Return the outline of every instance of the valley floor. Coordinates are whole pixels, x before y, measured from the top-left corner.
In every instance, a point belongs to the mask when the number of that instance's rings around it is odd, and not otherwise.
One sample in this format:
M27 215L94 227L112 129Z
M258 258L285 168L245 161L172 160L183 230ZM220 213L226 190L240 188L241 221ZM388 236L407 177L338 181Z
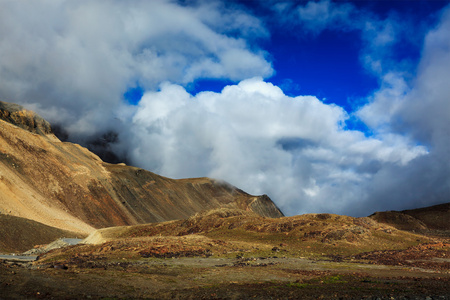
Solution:
M126 227L107 228L96 231L79 244L53 249L53 243L32 250L39 258L34 262L27 262L0 260L0 299L428 299L450 299L450 241L448 231L440 235L425 235L399 230L366 218L356 218L325 214L314 214L274 219L257 217L240 211L229 211L219 210L182 220Z
M421 253L428 257L410 257L403 259L399 251L395 253L368 253L364 259L327 257L316 259L274 256L266 257L255 257L248 255L239 255L235 258L213 257L145 258L138 259L120 258L113 259L99 256L79 255L63 261L57 260L25 265L3 262L0 266L0 299L135 299L332 299L450 299L450 276L448 259L437 258L426 254L428 249L422 249ZM385 262L392 257L392 262Z

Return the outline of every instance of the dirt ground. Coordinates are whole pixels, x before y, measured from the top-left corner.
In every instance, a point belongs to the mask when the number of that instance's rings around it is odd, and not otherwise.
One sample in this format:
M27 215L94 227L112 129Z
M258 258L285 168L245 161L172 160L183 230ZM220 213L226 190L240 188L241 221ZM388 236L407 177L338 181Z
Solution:
M450 299L449 245L440 243L415 246L404 250L367 253L351 257L340 257L326 256L316 259L284 256L276 251L273 256L257 257L250 253L238 254L234 257L215 257L202 253L188 252L173 254L164 258L157 258L148 253L139 258L116 257L86 254L77 254L58 259L54 256L50 259L41 259L33 264L23 265L3 262L0 266L0 299Z
M367 218L358 219L333 215L309 215L279 219L263 219L240 215L222 217L210 214L185 220L131 227L107 229L100 232L95 243L70 246L42 253L37 261L21 265L11 262L0 263L0 299L428 299L450 299L450 240L446 237L428 237L402 231L379 224Z

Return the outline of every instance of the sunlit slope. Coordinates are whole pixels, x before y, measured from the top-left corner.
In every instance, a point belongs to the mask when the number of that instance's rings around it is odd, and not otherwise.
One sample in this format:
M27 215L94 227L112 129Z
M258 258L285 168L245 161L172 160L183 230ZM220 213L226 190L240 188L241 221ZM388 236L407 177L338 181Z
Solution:
M150 248L157 252L159 246L162 251L168 247L177 248L179 244L185 245L187 249L196 249L201 243L203 251L219 256L227 254L252 253L256 255L267 255L266 251L278 255L297 256L348 255L378 249L403 249L420 243L430 241L427 237L396 229L390 226L379 223L369 218L358 218L329 214L310 214L290 217L274 218L266 218L240 210L219 209L195 215L187 219L168 222L122 227L107 228L95 231L85 240L86 243L99 245L105 243L106 248L134 250L136 254L142 251L146 251Z

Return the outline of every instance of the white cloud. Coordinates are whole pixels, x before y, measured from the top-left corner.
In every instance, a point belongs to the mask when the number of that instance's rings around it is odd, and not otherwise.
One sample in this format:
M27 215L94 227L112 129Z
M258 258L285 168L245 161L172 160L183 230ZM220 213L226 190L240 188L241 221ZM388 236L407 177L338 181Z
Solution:
M181 6L171 1L15 1L2 0L0 15L0 78L0 96L5 100L34 104L40 113L54 122L63 122L72 134L84 134L102 130L108 127L122 102L122 94L137 82L146 89L156 88L163 81L187 84L199 78L221 78L240 80L254 76L270 76L273 71L270 63L266 60L262 51L251 49L244 38L251 34L263 38L269 35L259 20L233 7L227 9L218 1L199 2L192 6ZM46 113L50 107L57 107L57 114ZM235 17L239 22L230 22Z
M370 163L406 165L416 158L426 154L423 147L411 145L407 139L391 134L387 140L367 138L360 132L344 130L341 125L348 116L340 107L325 104L311 96L288 97L279 88L258 78L241 81L238 85L227 86L221 93L204 92L192 97L179 85L163 84L160 91L145 93L133 121L134 145L133 161L141 165L170 177L209 176L226 180L252 193L268 193L289 213L301 213L309 205L335 211L348 210L354 200L345 196L345 200L335 197L347 195L341 188L357 189L361 182L367 183L378 169L371 169Z
M421 63L420 63L417 77L414 83L414 88L408 96L408 101L403 104L402 108L395 117L402 119L405 124L419 140L434 147L450 147L449 137L450 131L448 124L450 117L450 86L447 81L450 75L450 6L444 12L440 24L426 36Z
M435 204L448 201L450 193L450 182L447 175L450 168L448 157L450 145L450 133L448 125L450 106L448 99L450 92L448 82L450 66L450 15L448 7L443 10L440 24L433 30L426 32L430 27L430 19L420 19L409 14L399 14L392 11L383 19L369 11L357 8L351 4L327 1L303 3L295 9L289 4L276 6L278 10L289 15L288 21L298 26L298 34L311 33L318 35L325 29L343 32L354 31L359 32L363 47L361 53L361 63L378 78L381 84L379 90L366 100L369 102L352 116L362 120L373 134L373 139L362 140L353 143L347 138L343 144L335 140L336 152L325 149L311 150L309 161L316 159L322 153L327 153L330 164L320 161L322 171L315 174L311 172L313 178L325 178L327 168L333 174L333 178L340 178L330 185L332 180L326 181L322 186L318 180L322 195L328 194L331 201L347 206L351 203L351 212L356 213L385 209L402 209ZM412 58L399 59L396 55L397 47L420 47L424 35L425 41L418 70ZM371 158L367 157L362 153L372 153ZM321 206L317 203L311 206L316 208ZM348 158L350 153L354 153L354 157Z
M402 209L430 205L449 201L450 189L450 180L448 174L450 167L449 155L450 151L450 127L448 126L450 118L450 87L447 80L450 76L450 8L443 10L440 24L426 35L422 56L416 77L408 86L400 74L389 74L383 78L384 83L379 91L375 93L371 101L359 111L359 116L387 139L392 134L396 136L401 135L425 147L415 147L416 151L425 151L426 146L430 153L406 164L402 163L398 166L387 166L381 169L372 179L372 184L368 191L366 203L377 207L371 203L377 203L382 206L390 206L394 209ZM409 159L408 153L397 144L393 144L398 152L395 156Z
M379 132L401 132L410 134L419 142L434 148L438 146L447 147L447 141L444 137L449 134L448 123L450 116L450 102L448 96L450 92L450 86L447 79L450 74L450 9L446 9L438 26L427 34L423 50L423 54L418 68L418 72L415 79L409 85L404 78L406 74L396 73L389 73L383 76L380 90L375 93L368 103L357 112L358 116L367 124Z
M410 90L402 75L398 73L389 73L381 77L382 82L380 89L374 93L372 97L369 98L369 103L357 111L357 116L371 128L375 128L378 132L385 131L390 131L390 125L393 115L397 114L405 100L406 96Z

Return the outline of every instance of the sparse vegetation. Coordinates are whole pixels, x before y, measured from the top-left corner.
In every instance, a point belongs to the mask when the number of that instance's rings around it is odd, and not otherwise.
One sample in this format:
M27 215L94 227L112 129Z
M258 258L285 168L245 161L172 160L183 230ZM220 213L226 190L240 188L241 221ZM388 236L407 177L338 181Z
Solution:
M15 285L2 286L11 296L18 292L28 298L57 297L69 294L81 298L92 298L97 299L106 297L129 298L183 298L195 296L199 298L290 298L301 297L307 299L333 295L346 298L360 298L366 295L436 295L441 296L450 294L449 263L446 259L450 256L450 247L447 242L433 243L431 238L399 230L370 220L331 215L306 215L276 219L264 218L238 210L216 210L184 220L100 230L90 238L98 244L72 246L54 250L42 255L30 270L0 264L0 279ZM359 235L357 239L347 240L347 233ZM12 268L16 274L12 278L7 270ZM51 287L43 282L59 282ZM32 275L33 280L18 280ZM189 231L195 227L195 234Z

